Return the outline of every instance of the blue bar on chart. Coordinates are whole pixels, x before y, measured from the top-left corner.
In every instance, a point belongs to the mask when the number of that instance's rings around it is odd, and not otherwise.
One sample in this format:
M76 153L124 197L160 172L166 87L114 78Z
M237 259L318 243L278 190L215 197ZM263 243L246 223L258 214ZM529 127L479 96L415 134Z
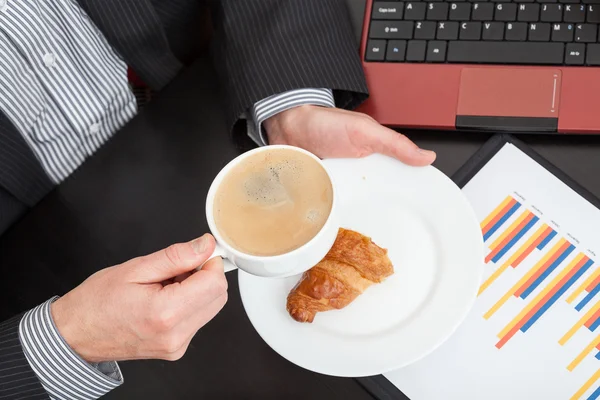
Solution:
M600 283L594 287L592 291L591 291L578 303L576 307L575 307L577 311L581 311L594 297L599 291L600 293Z
M587 400L597 400L600 396L600 385L588 398Z
M540 219L536 216L533 216L525 226L513 237L510 240L493 258L492 260L495 264L528 232L537 222Z
M538 246L537 248L540 250L543 250L546 245L556 236L557 232L553 230Z
M489 221L482 227L482 231L485 242L520 208L521 204L514 199L509 197L505 200L506 204L500 209L496 210L488 217Z
M589 328L592 332L594 332L596 328L600 325L600 317L599 317L594 321L595 322L591 324Z
M550 264L546 270L542 272L540 276L527 288L523 292L520 296L522 299L526 299L562 262L570 255L573 250L575 250L575 245L570 244L563 252L559 254L555 261Z
M529 321L527 321L521 329L522 332L526 332L552 305L583 275L595 262L589 258L586 263L578 270L576 272L553 296L549 299L547 303L542 306Z

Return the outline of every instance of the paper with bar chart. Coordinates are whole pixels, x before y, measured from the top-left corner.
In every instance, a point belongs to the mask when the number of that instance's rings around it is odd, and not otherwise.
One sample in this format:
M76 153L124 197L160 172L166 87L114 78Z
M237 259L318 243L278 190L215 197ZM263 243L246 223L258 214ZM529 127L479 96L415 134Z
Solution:
M506 144L463 189L480 220L486 253L484 278L474 307L466 320L449 340L425 359L405 368L384 375L412 400L507 400L559 400L600 399L600 211L544 168L512 144Z

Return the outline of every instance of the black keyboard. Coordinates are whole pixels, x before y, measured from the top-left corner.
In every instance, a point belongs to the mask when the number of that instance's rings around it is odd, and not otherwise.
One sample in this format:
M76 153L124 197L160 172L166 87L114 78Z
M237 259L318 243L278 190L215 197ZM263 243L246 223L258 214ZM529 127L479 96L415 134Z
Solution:
M600 0L519 0L515 2L478 0L466 1L427 0L423 1L374 1L372 10L366 54L366 62L401 62L542 65L600 66L599 26L600 22Z

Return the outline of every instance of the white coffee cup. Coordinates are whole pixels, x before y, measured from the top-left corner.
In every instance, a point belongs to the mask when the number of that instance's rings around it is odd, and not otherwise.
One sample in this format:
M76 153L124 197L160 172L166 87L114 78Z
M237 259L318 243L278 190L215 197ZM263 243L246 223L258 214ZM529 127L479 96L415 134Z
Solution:
M323 227L309 242L294 250L284 254L273 256L259 256L246 254L234 248L223 239L216 226L214 215L214 202L217 191L224 178L232 169L246 158L261 152L279 149L287 149L303 153L309 156L322 166L326 170L320 159L308 151L295 147L283 145L274 145L254 149L239 156L230 162L221 170L212 183L207 196L206 205L206 216L210 230L216 240L217 244L215 251L211 257L220 256L224 259L226 271L237 268L254 275L265 277L287 277L302 273L317 264L327 253L331 248L337 236L339 228L338 217L338 201L334 183L329 173L327 172L333 188L333 200L330 214Z

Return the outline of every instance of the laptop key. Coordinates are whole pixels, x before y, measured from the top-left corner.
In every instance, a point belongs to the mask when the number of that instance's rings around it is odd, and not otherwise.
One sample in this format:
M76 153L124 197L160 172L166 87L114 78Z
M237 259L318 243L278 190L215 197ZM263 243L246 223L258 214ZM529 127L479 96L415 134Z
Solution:
M543 65L562 64L564 60L564 43L540 42L494 42L472 41L452 41L448 43L447 58L448 62L457 63L480 63L503 64L536 64Z
M528 41L549 41L551 34L551 24L547 23L530 23L529 26Z
M559 3L568 4L579 4L580 2L580 0L559 0Z
M408 44L406 56L406 61L421 62L425 60L426 48L426 41L418 40L410 40Z
M448 18L449 3L429 3L427 7L427 20L442 21Z
M414 23L411 21L372 21L370 26L369 37L372 39L412 39Z
M600 4L600 0L583 0L581 1L585 4Z
M428 40L435 39L436 31L436 23L432 21L425 21L423 22L419 21L415 23L414 39L421 39Z
M587 44L586 64L591 65L597 66L600 65L600 44Z
M591 24L577 24L575 30L575 41L577 42L592 43L596 41L597 33L598 28L597 25Z
M539 20L540 8L540 4L519 4L518 13L518 18L517 16L518 21L527 22L535 22Z
M563 14L563 5L559 4L545 4L541 6L540 21L545 22L561 22Z
M507 23L506 28L505 39L508 41L525 41L527 38L527 29L528 27L526 23L518 22L514 23Z
M496 5L495 16L495 20L500 21L516 21L517 11L517 3L499 3Z
M459 35L459 22L445 21L437 23L437 34L436 38L439 40L457 40Z
M490 3L474 3L472 10L472 20L477 21L488 21L493 20L494 8L494 4Z
M365 57L367 61L383 61L385 56L386 44L386 40L369 40L367 44L366 53Z
M482 39L484 40L499 41L503 40L504 37L505 23L501 22L483 22L483 28Z
M574 23L585 22L585 17L586 9L585 5L572 5L568 4L563 6L564 10L564 22L572 22Z
M462 40L480 40L481 36L482 22L464 22L460 24L460 33L459 38Z
M401 20L403 12L403 3L399 2L387 1L385 2L375 2L373 5L372 19L384 19Z
M566 45L565 64L570 65L583 65L585 61L585 44L581 43L570 43Z
M569 42L573 41L574 37L574 25L565 23L556 23L552 25L552 41L557 42Z
M470 19L471 4L467 3L451 3L449 15L449 19L455 21L466 21Z
M404 40L389 40L387 46L386 61L397 62L401 62L405 60L406 44L407 42Z
M587 8L587 22L592 23L600 23L600 5L588 5Z
M431 62L444 62L446 55L446 47L447 45L445 41L429 41L427 48L426 61Z
M427 4L419 2L410 2L405 4L404 15L404 20L421 20L425 19Z

